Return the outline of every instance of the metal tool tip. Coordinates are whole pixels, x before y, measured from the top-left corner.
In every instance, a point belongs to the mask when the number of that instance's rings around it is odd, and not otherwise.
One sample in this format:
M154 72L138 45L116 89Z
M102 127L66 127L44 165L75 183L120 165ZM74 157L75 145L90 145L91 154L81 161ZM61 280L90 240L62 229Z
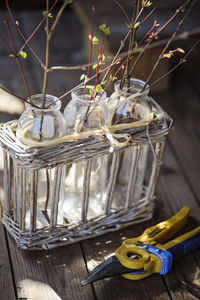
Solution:
M81 287L82 286L84 286L88 284L90 282L86 279L88 278L85 279L80 282Z

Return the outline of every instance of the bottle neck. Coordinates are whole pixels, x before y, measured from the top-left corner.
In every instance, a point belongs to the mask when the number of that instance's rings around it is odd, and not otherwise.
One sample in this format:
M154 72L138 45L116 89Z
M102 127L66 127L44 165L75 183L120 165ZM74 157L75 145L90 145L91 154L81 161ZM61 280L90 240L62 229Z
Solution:
M120 94L124 95L126 97L130 96L135 94L135 95L139 93L142 96L147 96L149 92L149 86L147 85L144 90L143 90L145 83L144 81L134 78L130 78L130 83L129 85L126 79L122 88L121 87L121 80L118 80L115 84L115 91Z
M32 106L31 104L27 103L25 103L26 110L27 109L31 109L35 111L36 112L40 112L44 111L45 113L50 112L54 112L58 110L60 110L61 106L61 102L57 97L52 95L46 94L45 99L45 108L42 108L43 102L43 95L41 94L36 94L31 96L31 99L35 106L37 106L37 108Z
M86 86L86 88L84 87L79 88L75 90L71 93L72 99L79 103L84 105L89 104L93 106L97 105L104 101L106 101L105 100L107 96L106 92L103 89L101 92L97 93L94 91L94 86Z

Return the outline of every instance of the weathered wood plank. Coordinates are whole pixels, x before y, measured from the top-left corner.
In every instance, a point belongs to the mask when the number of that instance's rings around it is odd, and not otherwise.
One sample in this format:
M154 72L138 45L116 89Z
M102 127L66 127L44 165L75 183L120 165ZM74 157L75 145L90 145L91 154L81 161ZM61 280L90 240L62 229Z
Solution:
M11 265L9 259L8 251L7 246L6 238L3 225L1 223L0 226L0 238L1 242L0 261L0 299L3 300L8 300L8 299L12 300L16 299L14 283L12 276Z
M47 299L71 299L94 299L92 288L89 286L83 288L79 285L81 280L86 274L86 269L79 244L63 247L48 251L27 251L18 249L14 241L11 237L8 237L14 276L16 284L18 297L25 298L30 300Z
M166 109L174 120L174 130L171 131L169 138L172 147L177 160L178 160L181 167L187 180L196 196L196 198L200 206L199 196L200 192L199 178L200 166L199 154L200 152L200 121L199 117L200 113L200 100L192 87L184 72L184 69L180 69L176 74L176 75L179 80L176 80L174 88L169 95L162 95L162 106L166 108Z

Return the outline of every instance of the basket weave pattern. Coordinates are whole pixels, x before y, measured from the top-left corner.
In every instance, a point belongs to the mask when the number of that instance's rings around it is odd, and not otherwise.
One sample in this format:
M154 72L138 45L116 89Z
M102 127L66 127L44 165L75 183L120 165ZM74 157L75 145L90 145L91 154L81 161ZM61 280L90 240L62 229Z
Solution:
M155 191L164 149L166 135L167 135L172 124L170 117L158 106L156 102L152 98L152 102L155 117L148 125L137 128L132 128L124 130L118 130L118 133L127 133L131 135L131 140L128 147L132 147L133 151L139 153L142 145L149 143L151 158L151 165L148 171L149 173L148 179L143 187L142 199L138 200L130 208L129 199L131 196L133 183L137 172L137 161L130 163L132 168L127 189L126 202L123 207L113 211L112 206L113 196L115 191L117 174L119 166L119 157L126 148L114 149L113 154L109 153L110 144L105 136L92 136L88 138L74 141L65 142L43 147L28 147L20 143L15 134L17 122L15 121L1 125L0 130L0 140L3 151L4 163L4 190L5 194L3 206L3 222L6 228L15 240L19 248L26 249L49 249L73 243L102 234L120 229L131 224L142 222L152 217L155 204ZM77 163L84 160L87 162L83 186L82 209L82 220L78 223L69 222L62 225L58 225L57 220L59 205L59 191L61 179L62 167L75 162ZM92 219L87 220L87 210L89 199L90 176L89 172L92 159L105 155L109 155L112 157L106 195L105 208L104 213ZM51 213L46 217L49 225L42 228L37 228L36 222L37 212L37 171L44 167L48 172L53 169L55 174L53 184L53 201L51 204ZM27 208L27 201L29 202L30 212L30 228L26 228L25 220ZM27 187L26 180L28 170L31 175L31 186Z

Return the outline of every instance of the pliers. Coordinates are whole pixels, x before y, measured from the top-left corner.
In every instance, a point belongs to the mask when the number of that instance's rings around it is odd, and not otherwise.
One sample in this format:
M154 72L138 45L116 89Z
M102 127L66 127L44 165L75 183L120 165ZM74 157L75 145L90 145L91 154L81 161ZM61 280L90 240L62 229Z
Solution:
M187 233L164 244L163 243L168 240L174 235L183 227L187 220L190 210L189 206L184 206L179 212L167 220L145 230L142 235L135 238L131 238L123 241L121 246L116 250L115 255L110 257L90 272L86 278L81 283L81 285L85 285L94 281L116 275L121 275L127 279L136 280L141 279L150 275L153 273L166 274L170 270L173 261L174 261L180 257L193 251L200 247L200 226Z

